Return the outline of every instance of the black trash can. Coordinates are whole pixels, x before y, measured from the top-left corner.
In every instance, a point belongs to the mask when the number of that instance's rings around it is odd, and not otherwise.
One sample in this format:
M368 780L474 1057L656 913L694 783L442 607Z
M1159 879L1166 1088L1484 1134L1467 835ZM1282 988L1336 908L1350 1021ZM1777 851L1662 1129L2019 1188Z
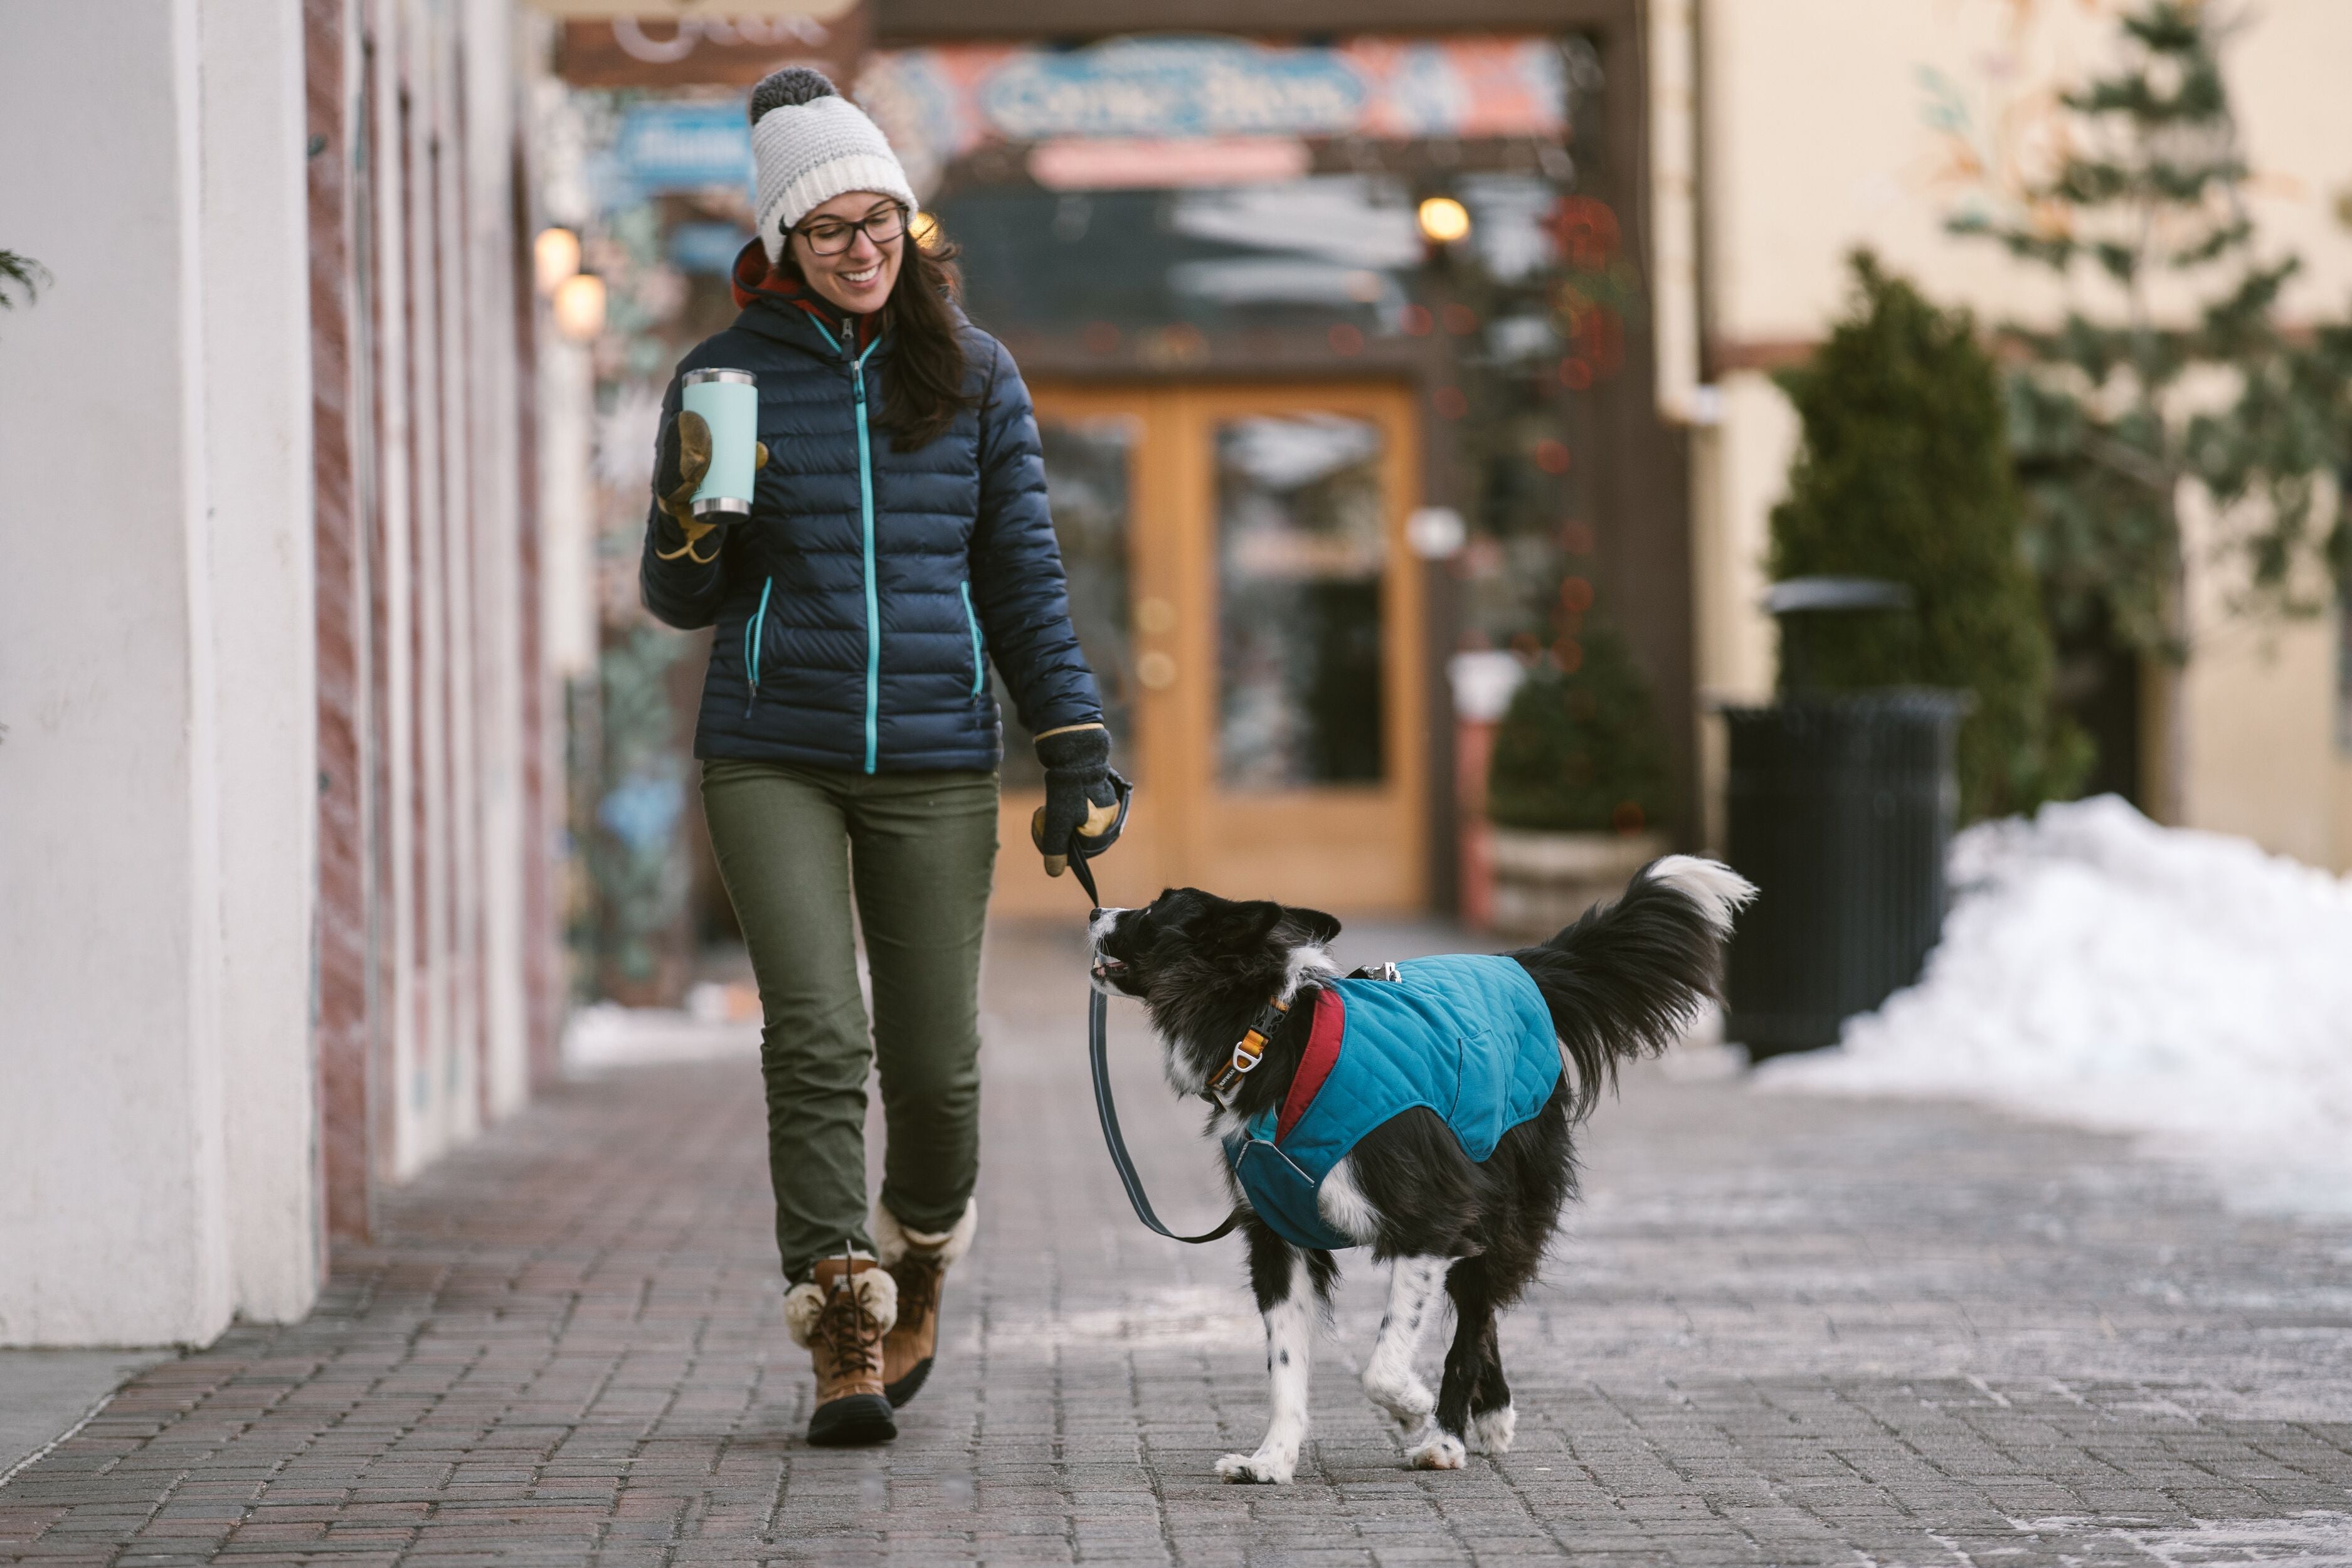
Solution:
M1956 735L1971 700L1966 692L1906 689L1863 692L1800 694L1769 707L1728 708L1727 856L1731 865L1757 885L1760 895L1738 921L1727 959L1727 1038L1747 1046L1753 1059L1833 1044L1844 1018L1873 1008L1915 978L1939 935L1946 905L1945 857L1957 816Z

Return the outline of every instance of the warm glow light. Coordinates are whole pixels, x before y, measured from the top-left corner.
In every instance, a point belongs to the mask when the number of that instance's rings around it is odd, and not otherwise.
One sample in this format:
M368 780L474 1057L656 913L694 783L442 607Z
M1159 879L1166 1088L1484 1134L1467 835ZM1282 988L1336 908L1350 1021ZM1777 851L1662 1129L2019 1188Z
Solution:
M564 281L579 272L582 249L578 236L568 227L551 226L541 231L534 241L535 282L541 293L552 296Z
M935 216L927 211L918 211L909 222L908 230L917 245L927 251L932 249L940 232L940 226Z
M1471 227L1471 219L1465 208L1460 202L1447 196L1433 196L1421 201L1418 210L1418 222L1421 231L1428 239L1440 244L1450 244L1467 237Z
M603 279L592 273L575 273L557 285L551 301L556 330L565 338L577 343L593 340L604 328L607 292Z

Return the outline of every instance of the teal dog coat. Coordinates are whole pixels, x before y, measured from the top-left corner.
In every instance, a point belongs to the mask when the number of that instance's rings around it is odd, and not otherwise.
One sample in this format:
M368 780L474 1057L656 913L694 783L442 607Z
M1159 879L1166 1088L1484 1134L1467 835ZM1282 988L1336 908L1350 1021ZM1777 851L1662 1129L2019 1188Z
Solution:
M1442 1116L1472 1162L1486 1162L1504 1132L1535 1116L1550 1098L1563 1070L1550 1013L1538 987L1520 963L1500 956L1451 955L1401 963L1395 981L1348 979L1327 983L1317 997L1307 1049L1286 1097L1225 1141L1225 1155L1251 1208L1275 1232L1297 1246L1330 1250L1356 1245L1323 1222L1317 1200L1325 1176L1369 1131L1409 1108L1423 1105Z

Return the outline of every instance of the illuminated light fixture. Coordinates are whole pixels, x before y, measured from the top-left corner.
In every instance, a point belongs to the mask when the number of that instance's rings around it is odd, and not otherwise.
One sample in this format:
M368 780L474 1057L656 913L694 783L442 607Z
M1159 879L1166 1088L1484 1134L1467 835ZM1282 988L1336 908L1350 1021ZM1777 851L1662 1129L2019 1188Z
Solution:
M938 219L929 211L918 211L909 223L908 231L917 246L927 251L932 250L940 232Z
M1439 244L1450 244L1465 238L1471 230L1471 220L1466 209L1458 200L1445 196L1432 196L1419 203L1417 220L1421 231L1427 239Z
M533 251L536 285L541 294L552 297L563 282L580 271L581 242L575 231L561 226L551 226L540 231L534 241Z
M566 339L578 343L592 341L604 331L606 313L606 289L603 279L593 273L576 272L558 285L552 296L552 310L557 331Z

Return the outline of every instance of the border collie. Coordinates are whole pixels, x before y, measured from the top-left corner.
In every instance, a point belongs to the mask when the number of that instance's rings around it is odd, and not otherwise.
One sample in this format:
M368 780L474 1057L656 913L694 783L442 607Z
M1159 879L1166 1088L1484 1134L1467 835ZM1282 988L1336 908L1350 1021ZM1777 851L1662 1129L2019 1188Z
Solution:
M1255 1453L1225 1455L1215 1468L1229 1482L1290 1482L1307 1426L1309 1340L1315 1306L1327 1315L1339 1268L1330 1242L1361 1244L1391 1269L1387 1309L1362 1378L1367 1395L1404 1430L1409 1463L1423 1468L1460 1468L1469 1449L1507 1450L1517 1420L1498 1355L1496 1320L1530 1284L1576 1183L1572 1133L1622 1059L1660 1053L1682 1035L1717 985L1722 942L1754 888L1719 862L1672 855L1645 865L1618 901L1600 904L1546 942L1491 959L1424 961L1432 976L1448 965L1517 990L1516 1013L1488 1021L1461 1016L1462 994L1440 1004L1451 1040L1433 1048L1464 1058L1496 1036L1526 1040L1531 1005L1540 1047L1525 1047L1497 1072L1444 1067L1444 1082L1501 1089L1516 1059L1521 1121L1481 1141L1462 1126L1501 1121L1494 1107L1456 1107L1452 1121L1428 1098L1370 1126L1307 1192L1327 1246L1300 1244L1301 1219L1252 1210L1244 1220L1251 1282L1265 1323L1271 1408L1268 1430ZM1415 964L1403 965L1405 984L1374 998L1342 979L1326 952L1340 922L1317 910L1170 889L1143 909L1102 910L1089 931L1096 985L1142 1001L1163 1044L1166 1076L1179 1092L1212 1100L1209 1132L1228 1142L1227 1178L1238 1204L1250 1201L1235 1152L1280 1121L1286 1138L1305 1096L1318 1096L1339 1047L1317 1026L1339 1011L1322 994L1357 997L1360 1016L1393 994L1409 1005ZM1414 1356L1442 1287L1456 1315L1454 1338L1434 1397L1413 1370ZM1493 1144L1482 1161L1465 1152L1465 1138ZM1528 1070L1538 1047L1545 1055L1530 1097ZM1514 963L1534 984L1532 994L1501 962Z

